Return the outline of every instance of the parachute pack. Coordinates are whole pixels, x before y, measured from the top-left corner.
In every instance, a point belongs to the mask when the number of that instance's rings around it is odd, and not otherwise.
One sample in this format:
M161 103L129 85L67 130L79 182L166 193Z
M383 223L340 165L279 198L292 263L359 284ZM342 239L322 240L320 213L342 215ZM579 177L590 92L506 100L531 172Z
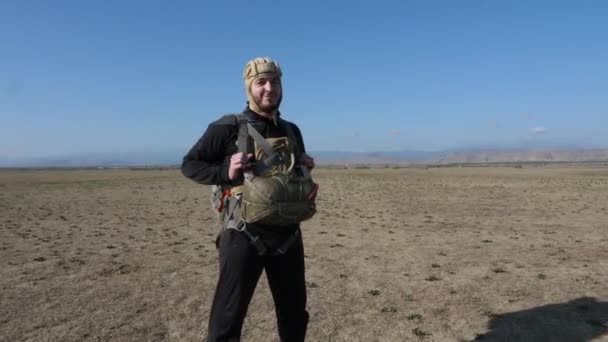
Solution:
M242 114L232 115L238 126L238 137L237 141L239 152L248 153L251 140L254 144L255 165L252 171L245 172L243 185L226 189L218 185L212 188L212 204L215 210L219 213L223 229L234 229L246 232L245 228L247 224L256 224L274 226L289 226L310 219L316 212L316 206L315 201L318 189L318 184L314 183L307 168L302 165L296 165L296 161L302 153L292 128L290 124L280 118L276 121L286 132L287 136L275 138L264 138L255 127L253 123ZM249 236L254 243L255 237Z

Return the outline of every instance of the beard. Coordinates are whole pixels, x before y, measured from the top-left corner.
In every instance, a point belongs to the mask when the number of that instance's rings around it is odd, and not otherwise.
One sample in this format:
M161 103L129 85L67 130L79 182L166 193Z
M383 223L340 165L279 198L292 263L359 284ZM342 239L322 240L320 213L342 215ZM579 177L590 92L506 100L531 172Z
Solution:
M271 113L278 110L279 107L282 100L282 96L280 96L275 103L263 103L262 99L258 98L254 98L253 101L256 106L262 111L267 113Z

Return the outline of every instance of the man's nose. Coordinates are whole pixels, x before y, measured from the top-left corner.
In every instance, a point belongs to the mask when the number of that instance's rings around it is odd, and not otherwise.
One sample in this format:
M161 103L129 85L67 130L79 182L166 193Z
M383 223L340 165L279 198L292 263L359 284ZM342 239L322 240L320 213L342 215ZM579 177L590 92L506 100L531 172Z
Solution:
M274 88L273 84L271 83L273 82L266 82L264 86L264 89L268 92L272 91Z

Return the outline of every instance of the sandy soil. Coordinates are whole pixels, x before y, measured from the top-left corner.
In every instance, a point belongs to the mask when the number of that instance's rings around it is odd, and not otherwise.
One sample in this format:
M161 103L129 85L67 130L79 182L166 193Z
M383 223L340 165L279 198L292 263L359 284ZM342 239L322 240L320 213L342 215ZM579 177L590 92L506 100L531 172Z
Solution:
M303 225L306 254L310 320L308 341L608 341L608 168L553 167L525 168L451 168L352 170L315 170L313 174L321 186L318 215ZM218 222L209 207L209 188L184 179L177 170L118 170L84 171L0 171L0 341L194 341L203 339L217 274L217 254L213 242ZM243 331L243 341L278 341L271 296L264 276L258 286Z

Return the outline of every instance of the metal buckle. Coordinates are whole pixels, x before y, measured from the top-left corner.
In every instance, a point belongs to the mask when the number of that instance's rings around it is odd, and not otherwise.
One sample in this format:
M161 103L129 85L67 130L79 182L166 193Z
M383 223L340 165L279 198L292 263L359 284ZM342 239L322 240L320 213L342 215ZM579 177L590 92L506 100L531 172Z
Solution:
M240 232L244 232L248 233L245 228L246 228L246 222L241 220L236 226L234 229Z

